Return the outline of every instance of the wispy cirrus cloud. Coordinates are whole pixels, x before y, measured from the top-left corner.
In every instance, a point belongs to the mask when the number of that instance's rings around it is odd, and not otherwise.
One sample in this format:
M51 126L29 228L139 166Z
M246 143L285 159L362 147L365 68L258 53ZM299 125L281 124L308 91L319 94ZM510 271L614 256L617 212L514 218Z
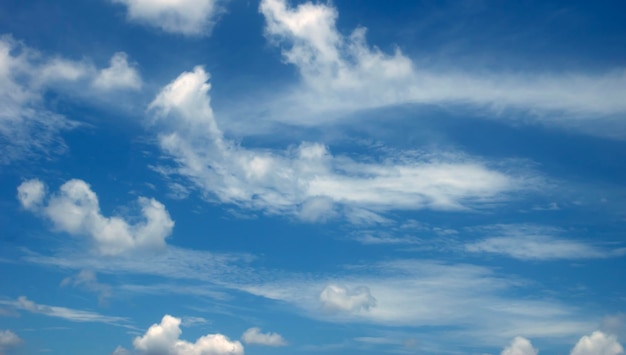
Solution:
M615 126L621 124L615 117L626 112L626 105L622 98L626 93L626 68L617 68L601 73L572 72L568 73L504 72L474 72L460 68L431 68L418 66L398 48L391 54L367 43L365 27L359 27L346 36L337 29L338 10L331 4L306 2L292 6L288 0L262 0L259 8L266 21L265 32L270 42L281 48L284 61L298 68L302 81L301 87L291 88L274 101L263 107L271 112L267 118L299 125L309 126L329 123L349 112L403 104L442 104L489 111L491 115L500 117L502 112L517 110L528 113L539 122L577 128L605 135L623 135L625 129L614 131Z
M209 200L233 204L246 208L259 209L269 213L291 215L307 221L323 220L337 213L357 222L364 213L385 220L375 213L401 209L463 210L485 207L508 198L513 191L522 192L531 189L532 184L541 185L542 180L520 168L514 176L510 173L515 167L498 168L496 164L459 154L397 152L376 162L358 160L345 156L333 155L325 144L304 142L283 151L277 150L245 148L225 136L218 126L210 104L208 74L199 66L192 72L183 73L163 89L149 106L152 121L158 128L160 149L174 160L173 167L162 167L160 171L185 177L204 193Z
M464 247L467 252L502 255L522 260L556 260L593 259L617 257L626 255L626 248L611 249L581 240L564 237L565 232L557 228L534 225L497 225L478 228L480 233L488 236L473 242L466 243Z
M40 156L49 157L62 152L67 148L61 137L61 133L77 127L79 123L53 111L47 107L44 97L45 93L56 90L63 91L69 86L81 87L73 90L84 96L102 96L115 91L131 89L135 90L141 88L141 79L135 67L128 63L126 54L122 52L116 53L111 60L111 66L99 69L86 60L77 61L58 57L47 57L11 37L12 36L0 36L0 79L3 83L0 87L0 143L3 153L0 157L0 164L6 164L29 157ZM97 88L96 92L92 92L91 88Z
M36 303L21 295L17 300L12 301L4 300L0 300L0 304L12 307L17 310L21 310L52 317L59 318L74 322L94 322L122 326L128 326L129 319L124 317L108 316L93 312L63 307L45 305Z

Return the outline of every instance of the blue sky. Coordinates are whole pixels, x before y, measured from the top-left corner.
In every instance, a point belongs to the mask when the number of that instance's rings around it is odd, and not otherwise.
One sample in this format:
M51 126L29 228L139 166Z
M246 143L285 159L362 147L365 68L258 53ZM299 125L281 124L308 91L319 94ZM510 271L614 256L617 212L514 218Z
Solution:
M0 354L207 355L236 354L391 354L623 355L626 338L626 204L626 8L622 2L489 2L477 0L428 2L241 0L97 0L79 1L4 0L0 10Z

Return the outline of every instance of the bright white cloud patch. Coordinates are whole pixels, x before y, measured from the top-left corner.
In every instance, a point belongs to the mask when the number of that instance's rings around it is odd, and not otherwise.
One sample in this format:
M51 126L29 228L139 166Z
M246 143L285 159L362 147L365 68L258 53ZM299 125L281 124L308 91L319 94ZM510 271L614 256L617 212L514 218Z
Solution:
M305 142L284 151L247 149L224 137L216 122L210 104L208 74L199 66L192 72L185 72L161 91L149 107L160 127L159 144L164 151L175 159L178 168L174 172L186 177L211 196L222 202L260 209L270 212L296 215L305 220L323 219L335 213L336 205L349 215L354 211L385 211L395 209L414 209L457 210L475 207L504 198L506 193L527 188L529 178L520 173L518 179L489 167L486 163L466 157L452 154L429 155L412 152L398 152L395 156L382 159L378 162L361 162L345 156L334 156L324 144Z
M23 343L22 339L13 332L9 330L0 330L0 354L1 354L3 350L6 350L17 347L19 345Z
M214 17L219 13L219 8L220 0L112 0L112 2L124 4L127 8L127 16L129 20L145 24L159 28L166 32L179 33L186 35L199 35L208 33L211 29L214 23Z
M242 344L238 341L232 341L224 335L218 334L210 334L200 337L193 343L179 339L182 332L180 328L181 320L166 314L159 324L154 324L147 330L145 334L134 339L133 344L136 350L145 355L241 355L245 353Z
M617 355L624 354L624 349L614 336L608 335L600 331L596 331L589 335L583 336L578 342L572 350L570 354L573 355Z
M99 72L93 81L93 86L98 89L103 90L126 89L140 89L142 85L142 82L137 70L129 65L127 59L127 55L122 52L118 52L110 59L110 66L99 71Z
M18 198L22 205L22 207L28 210L35 210L39 208L45 197L46 193L46 189L44 183L36 179L32 179L24 182L18 186Z
M343 287L336 285L329 285L321 292L319 298L325 310L334 311L349 312L365 310L376 306L376 300L370 292L369 288L362 286L351 288Z
M601 74L570 73L560 74L463 72L457 68L448 70L423 68L418 67L398 49L389 54L369 45L366 40L366 30L361 26L348 35L343 35L336 27L338 12L331 4L320 2L305 2L291 7L288 0L261 0L260 9L266 20L265 32L271 42L281 47L284 60L298 68L305 86L289 98L281 97L271 108L271 118L307 125L315 125L337 117L331 113L367 109L407 103L472 105L481 108L488 107L497 115L507 108L527 110L547 122L577 126L584 124L585 118L626 113L626 76L623 68ZM556 112L566 112L570 118L562 120Z
M23 206L48 218L58 230L74 235L83 235L91 238L100 252L105 255L116 255L132 249L157 248L165 246L165 239L171 234L174 224L163 204L153 199L139 197L137 202L145 221L132 224L119 216L105 217L101 213L97 196L86 182L74 178L63 184L57 193L50 196L45 206L34 205L32 194L20 193L29 190L37 190L41 183L36 180L28 180L18 187L18 197Z
M605 250L590 244L557 236L561 231L556 229L537 226L521 225L500 225L484 229L486 233L497 235L464 245L468 252L503 254L517 259L528 260L584 259L616 257L626 254L626 248L611 250Z
M505 348L501 353L501 355L536 355L540 352L533 347L531 343L528 339L521 337L515 337L512 341L510 345Z
M263 333L260 328L254 327L245 331L241 338L246 344L252 344L277 347L280 346L285 346L286 342L280 334L271 332Z

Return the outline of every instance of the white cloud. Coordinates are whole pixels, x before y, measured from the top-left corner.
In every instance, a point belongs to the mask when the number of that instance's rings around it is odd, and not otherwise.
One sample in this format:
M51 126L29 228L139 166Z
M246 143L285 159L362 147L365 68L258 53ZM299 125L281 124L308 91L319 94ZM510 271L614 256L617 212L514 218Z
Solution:
M483 232L497 235L474 242L465 244L466 251L477 253L490 253L506 255L517 259L526 260L584 259L616 257L626 254L626 248L607 250L583 242L570 239L561 238L557 237L562 231L552 228L530 225L499 225L484 228Z
M127 7L127 16L130 21L146 24L152 26L157 27L164 31L174 33L180 33L186 35L198 35L207 34L211 29L214 24L215 18L220 12L219 4L223 1L217 0L111 0L115 3L121 3Z
M617 355L624 354L624 349L614 336L608 335L600 331L596 331L589 335L583 336L578 342L572 350L570 354L573 355Z
M328 285L320 294L319 299L324 309L332 311L351 312L364 310L368 310L372 307L376 307L376 300L370 292L369 288L362 286L351 288L344 287L336 285Z
M15 309L28 311L32 313L45 315L47 316L59 318L75 322L96 322L123 326L128 323L127 318L102 315L98 313L73 309L62 307L44 305L35 303L24 296L20 296L16 301L8 301L0 300L0 304L14 307Z
M435 69L418 67L397 48L393 54L386 54L366 42L364 27L357 28L348 36L341 34L336 27L338 12L331 4L306 2L291 7L288 0L261 0L260 9L266 20L265 32L270 41L281 48L284 61L297 67L304 85L288 98L282 97L262 109L271 111L268 117L296 124L315 125L340 117L341 113L400 104L446 104L471 105L478 109L489 108L497 116L507 109L521 109L534 115L544 122L589 128L598 125L598 116L609 116L600 123L608 125L615 123L610 116L626 113L626 71L622 68L601 74L567 73L556 74L471 72L458 69ZM606 128L603 133L611 134Z
M475 343L499 345L520 334L530 337L544 338L571 336L583 333L595 324L593 318L582 314L576 309L556 301L527 298L522 290L525 281L496 275L488 268L467 264L452 264L422 260L396 260L396 261L349 267L352 272L340 277L334 275L331 279L323 276L288 275L265 282L250 282L237 286L246 292L295 305L304 315L318 320L342 323L371 324L396 327L433 327L433 333L446 339ZM336 312L324 312L320 290L326 290L325 300L331 300ZM358 285L366 285L370 292L354 291ZM347 285L332 289L326 287L330 285ZM437 332L438 327L445 330ZM375 306L371 297L375 297Z
M242 336L242 340L247 344L252 344L270 346L278 347L288 345L284 339L280 334L271 332L263 333L260 328L254 327L246 330Z
M124 52L119 52L114 54L110 61L110 66L99 71L92 83L95 88L102 90L129 89L133 89L137 90L141 88L142 84L141 78L136 69L130 66L127 61L127 56Z
M14 348L23 343L22 339L13 332L9 330L0 330L0 351L9 349Z
M510 345L504 349L501 353L501 355L538 355L539 351L533 347L531 343L528 339L521 337L515 337L512 341Z
M76 179L65 182L60 188L59 192L50 196L45 206L40 206L34 211L40 213L51 221L56 229L74 235L84 235L91 238L100 252L105 255L116 255L132 249L155 248L161 248L165 246L165 239L170 235L174 225L164 205L153 199L138 197L138 204L145 221L131 224L121 217L105 217L101 213L97 196L86 182ZM31 180L23 183L18 187L18 191L33 190L33 186L39 186L38 180ZM20 201L24 207L29 206L33 207L31 195L23 194L18 194Z
M39 208L44 199L46 194L46 190L45 186L41 181L36 179L32 179L24 182L18 187L18 198L24 208L28 210L35 210Z
M103 90L98 90L97 96L93 90L87 90L91 81L95 80L93 84L102 89L110 89L123 86L137 87L141 80L136 72L126 64L125 53L117 53L112 60L112 66L99 72L94 65L85 60L75 61L59 57L48 57L8 36L0 36L0 110L0 147L3 153L0 157L0 164L8 164L14 161L36 156L53 156L68 149L60 136L61 132L78 127L79 123L54 112L46 107L45 93L52 91L67 93L93 101L106 100Z
M199 66L192 72L185 72L163 89L148 107L160 129L159 143L162 150L175 159L177 168L172 171L188 178L211 198L249 208L262 209L268 212L294 215L307 220L322 220L343 209L348 215L396 209L414 209L457 210L480 207L504 199L507 193L529 188L532 178L521 172L514 177L490 167L487 163L457 154L421 154L414 152L397 152L391 157L381 159L377 162L361 162L347 156L334 156L324 144L305 142L284 151L247 149L224 137L216 122L210 104L208 74Z
M159 324L153 324L146 332L143 336L136 337L133 342L133 346L142 354L149 355L230 355L244 354L244 349L239 341L231 341L226 336L219 334L209 334L201 337L194 343L179 339L182 332L180 328L181 320L166 314Z

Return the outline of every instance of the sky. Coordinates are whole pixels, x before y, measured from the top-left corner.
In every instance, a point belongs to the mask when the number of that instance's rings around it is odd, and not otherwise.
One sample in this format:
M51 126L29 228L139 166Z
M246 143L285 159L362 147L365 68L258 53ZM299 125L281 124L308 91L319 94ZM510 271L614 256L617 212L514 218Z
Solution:
M242 355L319 354L620 355L626 344L626 6L620 1L461 1L137 0L3 0L0 9L0 355L49 354L78 355Z

